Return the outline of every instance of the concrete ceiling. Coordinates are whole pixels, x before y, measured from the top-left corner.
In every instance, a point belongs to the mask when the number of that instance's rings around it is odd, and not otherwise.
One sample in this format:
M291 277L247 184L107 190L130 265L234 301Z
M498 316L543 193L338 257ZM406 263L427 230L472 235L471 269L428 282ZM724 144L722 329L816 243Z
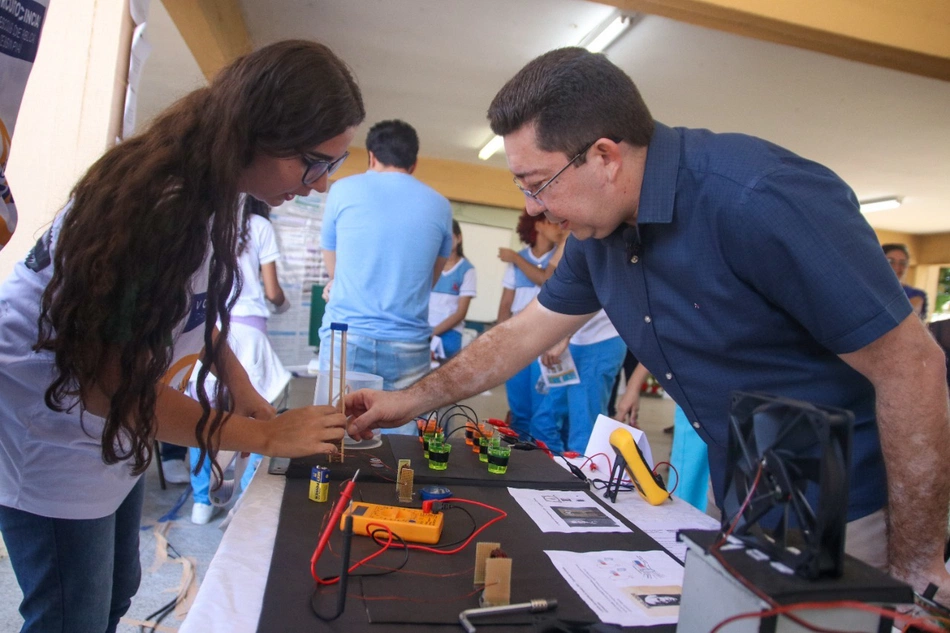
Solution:
M719 132L742 132L762 137L831 167L853 187L861 201L897 195L905 201L900 209L867 215L873 227L916 234L950 232L950 83L646 15L607 51L608 56L635 80L656 119L669 125L707 128ZM402 118L417 127L424 156L481 164L476 153L491 136L484 114L497 89L529 60L552 48L576 44L590 31L617 11L612 7L580 0L239 0L252 45L258 47L283 38L312 38L326 43L351 65L363 90L368 122L356 137L360 146L368 124L387 118ZM204 77L160 1L151 0L148 37L155 49L146 65L140 92L139 120L144 122L174 99L204 83ZM505 168L504 154L497 154L488 163Z

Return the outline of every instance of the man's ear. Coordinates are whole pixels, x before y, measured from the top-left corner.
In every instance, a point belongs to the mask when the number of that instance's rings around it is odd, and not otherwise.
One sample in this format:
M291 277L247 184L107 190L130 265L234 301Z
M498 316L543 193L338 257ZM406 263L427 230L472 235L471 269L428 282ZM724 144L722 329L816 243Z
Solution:
M410 174L413 174L417 166L417 162L415 162L408 168L407 172Z
M591 149L591 156L587 159L599 161L607 170L608 175L612 180L620 170L623 160L623 152L620 144L613 141L607 138L602 138L595 142Z
M367 151L368 159L368 169L374 169L378 163L378 159L377 159L372 151Z

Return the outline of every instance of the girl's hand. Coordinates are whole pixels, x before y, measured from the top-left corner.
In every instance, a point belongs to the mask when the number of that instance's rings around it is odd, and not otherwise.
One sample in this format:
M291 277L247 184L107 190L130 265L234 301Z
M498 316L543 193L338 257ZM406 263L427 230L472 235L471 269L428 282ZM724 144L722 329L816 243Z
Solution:
M499 248L498 255L500 260L506 263L513 263L518 255L518 253L510 248Z
M617 404L616 411L616 419L635 428L639 428L637 417L638 415L640 390L629 386Z
M569 339L565 338L547 351L541 356L541 362L550 369L552 369L560 363L560 359L562 355L568 347Z
M232 392L232 398L234 402L234 407L233 411L235 414L260 420L272 420L276 415L276 409L255 390L251 388L238 393Z
M345 432L346 418L335 407L320 405L291 409L277 416L267 425L269 436L266 454L273 457L300 457L320 453L337 453L337 445L342 441Z

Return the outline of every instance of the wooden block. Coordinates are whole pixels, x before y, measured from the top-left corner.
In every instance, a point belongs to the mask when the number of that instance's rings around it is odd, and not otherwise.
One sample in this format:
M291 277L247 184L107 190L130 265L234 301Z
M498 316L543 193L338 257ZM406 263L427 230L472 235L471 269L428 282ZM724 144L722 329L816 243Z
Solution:
M397 495L400 489L401 477L402 469L410 467L412 461L408 459L399 459L397 467L396 487Z
M403 467L399 475L399 493L398 495L400 503L411 503L413 500L413 492L414 472L411 468Z
M478 586L485 584L485 568L486 562L490 557L491 552L501 547L501 543L487 542L478 542L476 545L476 554L474 580L474 584Z
M485 586L482 596L483 606L504 606L510 604L512 558L490 558L486 561L485 572Z

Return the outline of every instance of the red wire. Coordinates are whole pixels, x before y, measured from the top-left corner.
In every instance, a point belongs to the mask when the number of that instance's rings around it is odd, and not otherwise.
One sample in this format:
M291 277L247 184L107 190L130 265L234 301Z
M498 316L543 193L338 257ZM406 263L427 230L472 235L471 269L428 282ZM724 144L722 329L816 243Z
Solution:
M591 463L592 470L596 470L596 465L592 463L595 457L602 456L607 460L608 466L607 472L612 472L612 463L609 456L606 453L600 452L590 456L583 456L586 458L580 467L582 469L589 463Z
M854 601L835 601L831 602L804 602L778 606L764 611L743 613L732 616L722 621L713 628L710 633L716 633L726 625L742 619L757 618L764 618L787 614L797 610L818 610L847 609L858 610L873 613L894 619L895 623L904 622L902 630L906 630L909 626L916 626L929 633L945 633L945 630L925 618L910 617L893 610ZM808 623L802 625L813 630L822 630Z
M455 548L450 550L443 550L421 545L413 545L407 544L403 547L410 549L430 552L442 555L454 554L464 549L470 544L472 540L491 525L507 517L507 513L500 509L480 502L458 498L447 498L440 501L444 504L451 502L455 502L466 503L482 507L499 513L499 515L486 523L475 531L461 544Z
M763 467L760 462L755 478L743 503L737 512L735 516L732 524L720 540L713 546L712 550L718 550L721 546L728 538L737 526L740 519L753 496L763 471Z
M401 547L444 555L457 553L469 545L472 540L491 525L507 517L507 513L501 509L476 501L457 498L447 498L440 501L444 503L452 502L472 504L498 512L499 516L492 519L476 530L459 546L450 550L442 550L420 545L396 545L397 549ZM389 527L382 524L371 523L366 526L373 540L382 547L370 555L355 563L347 570L349 574L362 565L379 556L393 547L394 538L393 533ZM338 578L327 580L321 579L316 572L316 565L321 553L318 546L311 559L311 573L316 583L323 585L331 585L338 582ZM382 543L376 534L380 531L386 532L386 541ZM334 524L325 527L326 530L333 530ZM325 516L331 516L335 505Z

